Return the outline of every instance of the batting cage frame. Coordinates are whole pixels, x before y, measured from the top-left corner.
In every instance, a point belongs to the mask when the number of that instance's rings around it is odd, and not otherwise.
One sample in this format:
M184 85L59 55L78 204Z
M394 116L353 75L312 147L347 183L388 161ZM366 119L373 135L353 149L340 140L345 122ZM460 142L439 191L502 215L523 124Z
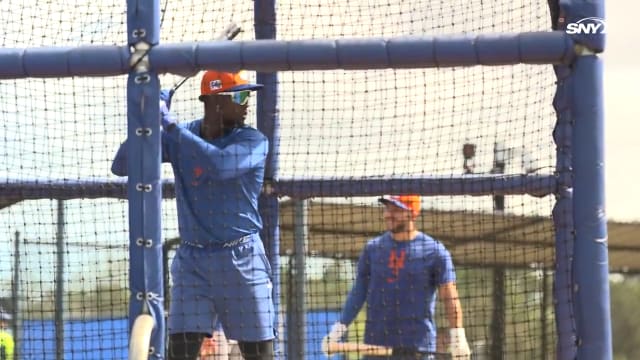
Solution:
M551 31L519 33L462 34L384 38L277 40L275 0L254 1L255 41L220 41L160 44L160 1L127 0L127 45L118 46L0 48L0 79L128 75L127 106L129 150L127 182L67 180L46 182L26 180L2 183L0 197L6 202L34 199L69 199L78 197L77 188L82 185L84 198L112 197L128 199L129 215L130 286L129 329L139 320L148 331L148 358L164 359L165 325L161 199L174 196L173 182L162 180L158 107L143 105L158 102L160 91L159 74L192 74L204 69L229 71L254 70L264 89L257 101L257 127L269 140L269 154L265 175L265 189L260 199L260 210L264 217L263 240L275 272L274 293L279 295L279 197L286 196L297 199L350 196L374 196L389 193L430 195L509 195L556 196L554 212L556 262L554 288L557 340L556 359L612 359L609 300L607 234L604 204L602 60L598 56L604 49L604 34L568 34L565 30L568 24L590 17L604 18L604 1L550 0ZM553 137L556 147L556 167L553 174L397 177L381 178L286 178L279 175L278 73L290 71L442 68L477 66L505 66L518 64L553 65L557 78L557 88L553 103L557 116ZM274 296L278 309L280 296Z

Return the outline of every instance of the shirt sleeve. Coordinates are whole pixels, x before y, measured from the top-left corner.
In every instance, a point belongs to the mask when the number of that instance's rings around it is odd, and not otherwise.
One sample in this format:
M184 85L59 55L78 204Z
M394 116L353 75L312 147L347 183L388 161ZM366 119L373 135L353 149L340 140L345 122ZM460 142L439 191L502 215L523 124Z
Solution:
M211 163L215 170L212 175L220 179L230 179L240 176L257 167L263 165L267 155L268 149L268 140L261 134L256 131L246 131L240 135L236 142L223 148L213 145L186 129L180 127L176 127L166 135L167 140L176 144L179 148L180 153L184 154L188 154L203 162Z
M111 172L118 176L127 176L127 140L124 141L118 149L111 166Z
M443 246L441 245L438 250L438 255L436 263L436 276L437 286L452 282L456 282L456 277L455 270L450 252Z
M127 168L128 150L128 138L119 147L112 163L111 169L112 173L118 176L127 176L128 174ZM162 146L162 162L170 162L169 149L169 143L167 140L167 134L163 129L162 134L161 142Z
M340 321L343 324L348 325L353 321L364 304L367 294L371 273L371 261L368 250L369 246L367 245L360 256L357 267L357 273L355 281L346 301L341 314Z

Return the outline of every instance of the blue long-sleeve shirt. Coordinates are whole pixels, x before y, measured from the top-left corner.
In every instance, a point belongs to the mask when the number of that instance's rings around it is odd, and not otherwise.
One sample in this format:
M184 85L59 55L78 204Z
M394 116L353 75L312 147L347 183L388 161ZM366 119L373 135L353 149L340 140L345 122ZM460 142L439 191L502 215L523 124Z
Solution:
M265 164L268 151L268 139L256 129L246 126L235 128L227 132L221 137L209 141L199 137L202 119L185 124L180 124L170 131L162 133L162 161L171 163L174 173L179 229L181 241L196 244L224 243L259 231L262 227L262 221L258 211L258 199L263 183ZM112 165L112 173L121 176L127 176L127 140L120 146Z
M455 281L455 272L450 254L442 244L424 233L419 233L412 241L400 242L394 240L388 231L382 235L369 241L360 256L355 282L347 298L341 314L340 322L346 325L351 323L366 301L367 305L367 316L365 330L365 343L390 347L407 347L431 352L435 351L436 329L434 317L436 293L438 286Z

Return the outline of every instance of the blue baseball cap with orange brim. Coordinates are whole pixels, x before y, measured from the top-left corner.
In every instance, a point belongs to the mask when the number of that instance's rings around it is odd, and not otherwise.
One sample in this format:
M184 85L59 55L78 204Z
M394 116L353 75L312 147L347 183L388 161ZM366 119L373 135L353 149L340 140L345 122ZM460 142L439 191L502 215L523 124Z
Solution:
M406 210L411 211L413 216L416 217L420 214L421 208L421 197L417 195L391 195L386 197L382 197L378 199L379 202L386 205L393 205L402 209Z

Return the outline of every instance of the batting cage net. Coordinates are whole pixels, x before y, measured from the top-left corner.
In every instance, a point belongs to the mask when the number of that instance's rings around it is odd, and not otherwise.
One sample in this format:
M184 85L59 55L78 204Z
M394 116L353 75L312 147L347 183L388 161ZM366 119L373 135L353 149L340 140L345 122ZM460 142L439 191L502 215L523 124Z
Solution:
M0 221L5 245L0 248L0 301L5 312L12 315L7 324L14 337L16 359L125 359L129 347L129 278L136 265L129 262L129 215L125 180L110 172L117 149L127 136L127 78L122 74L98 77L58 77L52 76L0 80ZM556 81L551 64L413 69L323 70L280 72L277 77L279 129L272 152L279 160L277 179L289 181L386 180L429 177L442 180L442 187L456 186L456 179L496 176L552 175L556 165L556 148L552 135L556 120L553 102ZM438 240L452 255L467 341L476 359L553 359L557 337L552 287L555 262L552 214L554 196L508 195L466 195L462 184L458 195L443 195L424 188L416 228ZM279 203L279 254L270 254L275 293L276 354L291 359L360 358L364 353L357 349L328 355L322 341L339 317L358 272L358 259L368 241L387 231L379 196L357 196L367 189L346 185L343 192L326 197L300 198L265 192L264 197L277 196ZM547 1L420 1L416 0L350 1L276 1L277 40L382 38L419 35L516 33L550 30L551 20ZM4 49L124 45L127 37L127 11L125 1L39 1L7 0L0 2ZM254 8L260 1L164 1L160 2L160 43L212 41L231 22L243 29L233 41L254 41ZM202 73L160 75L161 88L169 88L192 75L175 93L171 108L181 124L202 117L203 107L198 98ZM165 309L169 310L174 279L168 273L180 240L176 202L171 188L162 203L162 226L165 254ZM448 352L449 325L443 304L435 300L436 352ZM365 344L366 305L357 315L341 342ZM257 127L256 97L250 99L246 124ZM400 253L387 270L395 275L405 269ZM172 184L175 172L165 163L162 177ZM211 347L200 358L213 359ZM227 302L240 301L230 293L225 298ZM250 82L256 80L255 72L248 72ZM399 186L396 194L407 193Z

